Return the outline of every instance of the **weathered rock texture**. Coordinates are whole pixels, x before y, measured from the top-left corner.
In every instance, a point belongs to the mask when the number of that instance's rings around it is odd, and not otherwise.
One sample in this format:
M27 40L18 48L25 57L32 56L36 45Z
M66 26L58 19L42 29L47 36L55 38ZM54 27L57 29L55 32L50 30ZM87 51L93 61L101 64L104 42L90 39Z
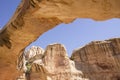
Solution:
M25 51L24 55L25 53L25 59L28 59L26 60L34 58L36 56L45 54L44 53L44 49L40 48L42 47L32 46L29 50Z
M83 72L84 76L86 76L88 79L93 80L120 80L120 39L118 38L114 38L116 39L112 39L104 41L95 41L90 43L83 47L79 49L74 51L72 55L71 59L75 61L75 67L79 70Z
M50 76L48 77L50 78L46 80L76 80L74 79L78 80L82 80L83 75L81 71L78 71L75 67L75 66L74 62L70 60L68 56L64 46L60 44L51 44L53 45L49 45L46 50L44 54L45 56L43 59L44 66L47 70Z
M29 49L24 51L20 57L18 59L18 71L19 69L22 73L18 76L17 80L26 80L26 79L25 75L24 75L27 70L26 63L26 62L30 62L28 63L32 64L32 67L31 70L32 68L32 72L33 74L35 70L36 72L37 73L33 75L37 76L38 71L39 72L38 76L39 74L38 78L40 79L40 75L44 77L43 78L45 77L43 76L41 71L40 71L42 67L43 72L44 70L44 69L41 65L43 64L42 59L44 55L44 51L41 47L33 46ZM37 80L37 77L36 78L35 76L35 80ZM45 80L43 79L41 78L41 80ZM33 80L34 80L34 79L30 79ZM32 76L30 77L32 78Z
M31 42L35 40L42 34L48 30L63 22L68 23L72 21L77 18L91 18L97 20L104 20L114 18L119 18L120 16L120 1L118 0L77 0L22 0L21 4L18 7L14 15L11 19L0 32L0 76L1 80L13 80L17 74L16 65L17 56L19 56L26 46L30 44Z
M25 50L20 56L20 58L19 56L17 63L18 61L17 66L18 70L25 72L26 70L26 65L25 67L26 63L27 62L31 63L35 62L33 63L38 62L39 61L39 64L41 64L41 62L39 60L41 59L43 55L44 51L41 47L33 46L28 50ZM38 60L38 61L37 61L37 60Z
M37 59L34 58L34 62L32 64L31 74L30 76L31 80L76 80L74 79L79 80L84 80L82 79L86 80L87 79L83 78L83 76L82 72L77 70L75 67L75 65L73 61L69 59L69 58L63 45L59 44L52 44L48 46L47 47L44 53L44 57L40 58L42 57L40 57ZM34 54L34 50L36 50L33 48L35 47L31 48L28 54L30 54L33 53ZM31 56L34 57L38 55L34 55L35 56ZM30 57L29 59L31 59ZM30 52L31 50L31 53Z
M64 46L60 44L54 44L48 45L44 53L43 54L43 50L41 48L33 47L29 50L27 51L28 53L24 56L29 55L33 55L27 59L29 60L33 59L33 61L30 78L33 80L119 80L120 78L120 38L113 38L115 39L111 39L103 41L94 41L81 48L74 50L73 54L72 52L71 61L69 58L66 51ZM41 54L42 52L43 57L39 57L38 55L39 54ZM38 56L37 58L34 57ZM38 52L37 54L35 53Z

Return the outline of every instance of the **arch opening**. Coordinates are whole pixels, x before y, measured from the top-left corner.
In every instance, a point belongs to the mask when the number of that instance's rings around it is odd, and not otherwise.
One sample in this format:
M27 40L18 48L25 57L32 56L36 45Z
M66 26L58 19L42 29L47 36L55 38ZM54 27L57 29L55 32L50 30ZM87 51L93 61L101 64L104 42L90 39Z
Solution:
M91 18L97 20L104 20L114 18L119 18L120 14L119 9L120 6L119 5L120 1L116 0L110 1L112 0L103 0L99 1L87 0L89 1L79 0L74 2L74 0L66 1L68 0L57 0L59 1L53 0L41 0L43 1L35 0L22 0L21 4L20 4L11 20L5 26L0 32L0 54L0 65L3 65L1 66L0 67L0 71L2 72L1 76L0 74L1 80L9 80L7 75L9 75L11 79L15 78L18 74L16 70L16 62L18 54L24 48L33 41L40 35L54 27L54 26L63 22L68 23L69 23L76 18ZM13 74L9 74L12 72L14 72ZM40 28L40 32L39 30Z

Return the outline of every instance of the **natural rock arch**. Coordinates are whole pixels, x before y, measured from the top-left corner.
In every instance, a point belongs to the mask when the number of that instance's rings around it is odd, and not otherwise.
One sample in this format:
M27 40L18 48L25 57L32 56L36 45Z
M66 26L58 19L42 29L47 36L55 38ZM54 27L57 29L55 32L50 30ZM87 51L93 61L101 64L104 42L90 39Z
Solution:
M118 0L22 0L21 4L18 7L14 15L11 19L0 32L0 76L1 80L14 80L16 76L18 73L16 69L16 63L17 57L22 50L28 45L35 40L42 34L52 28L61 23L69 23L75 19L78 18L91 18L95 20L105 20L113 18L119 18L120 16L120 1Z

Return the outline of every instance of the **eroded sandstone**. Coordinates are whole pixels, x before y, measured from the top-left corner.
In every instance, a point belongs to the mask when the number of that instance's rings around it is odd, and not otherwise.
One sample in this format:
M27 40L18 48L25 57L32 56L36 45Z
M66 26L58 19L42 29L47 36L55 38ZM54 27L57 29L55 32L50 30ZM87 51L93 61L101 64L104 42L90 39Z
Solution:
M119 80L120 78L120 51L119 47L120 49L120 40L119 38L115 38L113 39L112 39L104 41L95 41L90 43L83 47L79 49L74 51L74 53L73 53L71 58L75 61L75 67L79 70L81 70L84 74L88 78L91 80Z
M33 54L33 56L29 57L31 58L26 57L28 62L32 59L33 59L33 63L32 61L31 66L32 67L30 72L30 76L31 80L76 80L74 79L79 80L88 80L84 78L83 73L75 68L75 66L74 61L70 60L68 56L64 46L60 44L50 44L52 45L48 45L44 53L43 52L43 57L39 57L36 53L37 52L41 49L36 49L33 47L29 50L27 54L24 55L27 56ZM38 58L34 58L34 59L32 58L36 56L38 56ZM41 54L41 50L40 52L37 54ZM23 70L24 68L26 66L23 66ZM25 63L26 62L22 63L25 64ZM35 54L37 55L34 55Z
M64 46L60 44L51 44L53 45L49 45L46 49L45 54L44 52L45 57L43 59L44 66L47 70L50 76L49 75L49 79L46 80L76 80L74 79L78 80L82 80L83 75L81 71L78 71L75 67L75 65L73 61L69 59L68 55Z
M70 0L22 0L21 4L18 7L15 13L11 19L0 32L0 76L1 80L12 80L16 78L16 76L18 73L16 68L17 58L22 52L26 46L27 46L32 42L34 41L41 35L45 32L49 30L59 24L65 22L63 23L68 23L72 21L77 18L91 18L97 20L104 20L114 18L119 18L120 16L120 9L119 11L120 5L119 6L120 2L119 0L99 0L101 1L95 0L76 0L78 1ZM12 71L12 75L11 73Z
M32 58L32 62L33 61L31 65L32 65L30 78L33 80L119 80L120 78L120 38L115 38L111 39L103 41L93 41L90 43L78 49L75 49L70 59L69 58L66 51L65 47L61 44L55 43L57 44L52 44L48 45L44 52L43 51L41 48L33 47L31 48L25 56L27 56L33 54L29 59L26 57L29 62ZM42 54L42 57L41 57L37 54ZM35 57L38 56L37 58Z

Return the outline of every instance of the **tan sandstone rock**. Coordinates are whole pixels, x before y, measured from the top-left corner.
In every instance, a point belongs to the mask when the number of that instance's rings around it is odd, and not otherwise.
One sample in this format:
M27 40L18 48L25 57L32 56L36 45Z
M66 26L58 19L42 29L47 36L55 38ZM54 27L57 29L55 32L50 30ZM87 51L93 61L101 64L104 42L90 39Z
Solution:
M64 46L60 44L50 44L52 45L48 45L46 49L44 54L45 56L43 59L44 66L48 72L50 76L49 75L50 80L76 80L74 79L78 80L82 80L83 74L82 76L82 72L77 70L75 67L75 66L74 62L70 60L67 54L66 50Z
M88 79L93 80L119 80L120 78L120 39L118 38L114 38L116 39L112 39L103 41L96 41L92 42L81 48L74 51L71 58L75 61L75 67L79 70L83 72L85 76L87 76Z
M74 79L79 80L83 80L83 79L85 80L85 78L83 78L83 76L82 72L76 69L75 66L74 62L71 60L69 58L66 51L64 46L60 44L50 44L52 45L48 45L45 51L44 56L43 58L38 58L43 61L41 63L41 65L38 60L39 59L35 59L35 60L32 65L31 74L30 76L31 80L76 80ZM30 50L31 52L32 47Z
M115 38L111 39L103 41L94 41L88 44L81 48L74 50L74 51L71 57L71 61L68 56L65 48L62 44L58 44L58 43L48 45L44 53L42 53L43 55L43 57L39 57L37 54L32 57L29 58L29 60L34 59L33 61L34 61L32 65L31 74L30 76L31 80L119 80L120 78L120 55L120 38ZM34 52L41 52L44 50L40 51L41 49L40 47L38 50L36 46L36 50L33 46L28 52L26 55L31 54L31 53L35 54ZM37 56L40 58L33 58Z
M24 80L22 79L26 80L25 73L27 70L26 63L28 62L33 65L31 65L32 67L32 72L33 74L35 70L38 70L36 71L40 73L38 74L42 74L41 70L40 72L41 68L39 71L39 68L36 68L36 66L42 68L42 66L41 66L43 62L42 63L42 59L44 55L44 51L41 47L35 46L33 46L29 49L24 51L20 57L19 56L18 63L18 70L20 70L22 72L21 75L18 76L17 80ZM35 76L35 80L37 80L37 77L36 78ZM24 76L24 78L20 78L23 77ZM34 80L34 79L30 79L33 80ZM36 73L35 75L37 75Z
M68 23L72 21L77 18L89 18L97 20L104 20L114 18L119 18L120 16L120 9L119 11L120 5L119 6L120 2L119 0L77 0L22 0L21 4L18 7L15 13L11 19L4 27L0 32L0 76L1 80L14 80L16 77L18 73L16 68L17 58L23 51L26 46L27 46L45 32L49 30L59 24L65 22L63 23Z

